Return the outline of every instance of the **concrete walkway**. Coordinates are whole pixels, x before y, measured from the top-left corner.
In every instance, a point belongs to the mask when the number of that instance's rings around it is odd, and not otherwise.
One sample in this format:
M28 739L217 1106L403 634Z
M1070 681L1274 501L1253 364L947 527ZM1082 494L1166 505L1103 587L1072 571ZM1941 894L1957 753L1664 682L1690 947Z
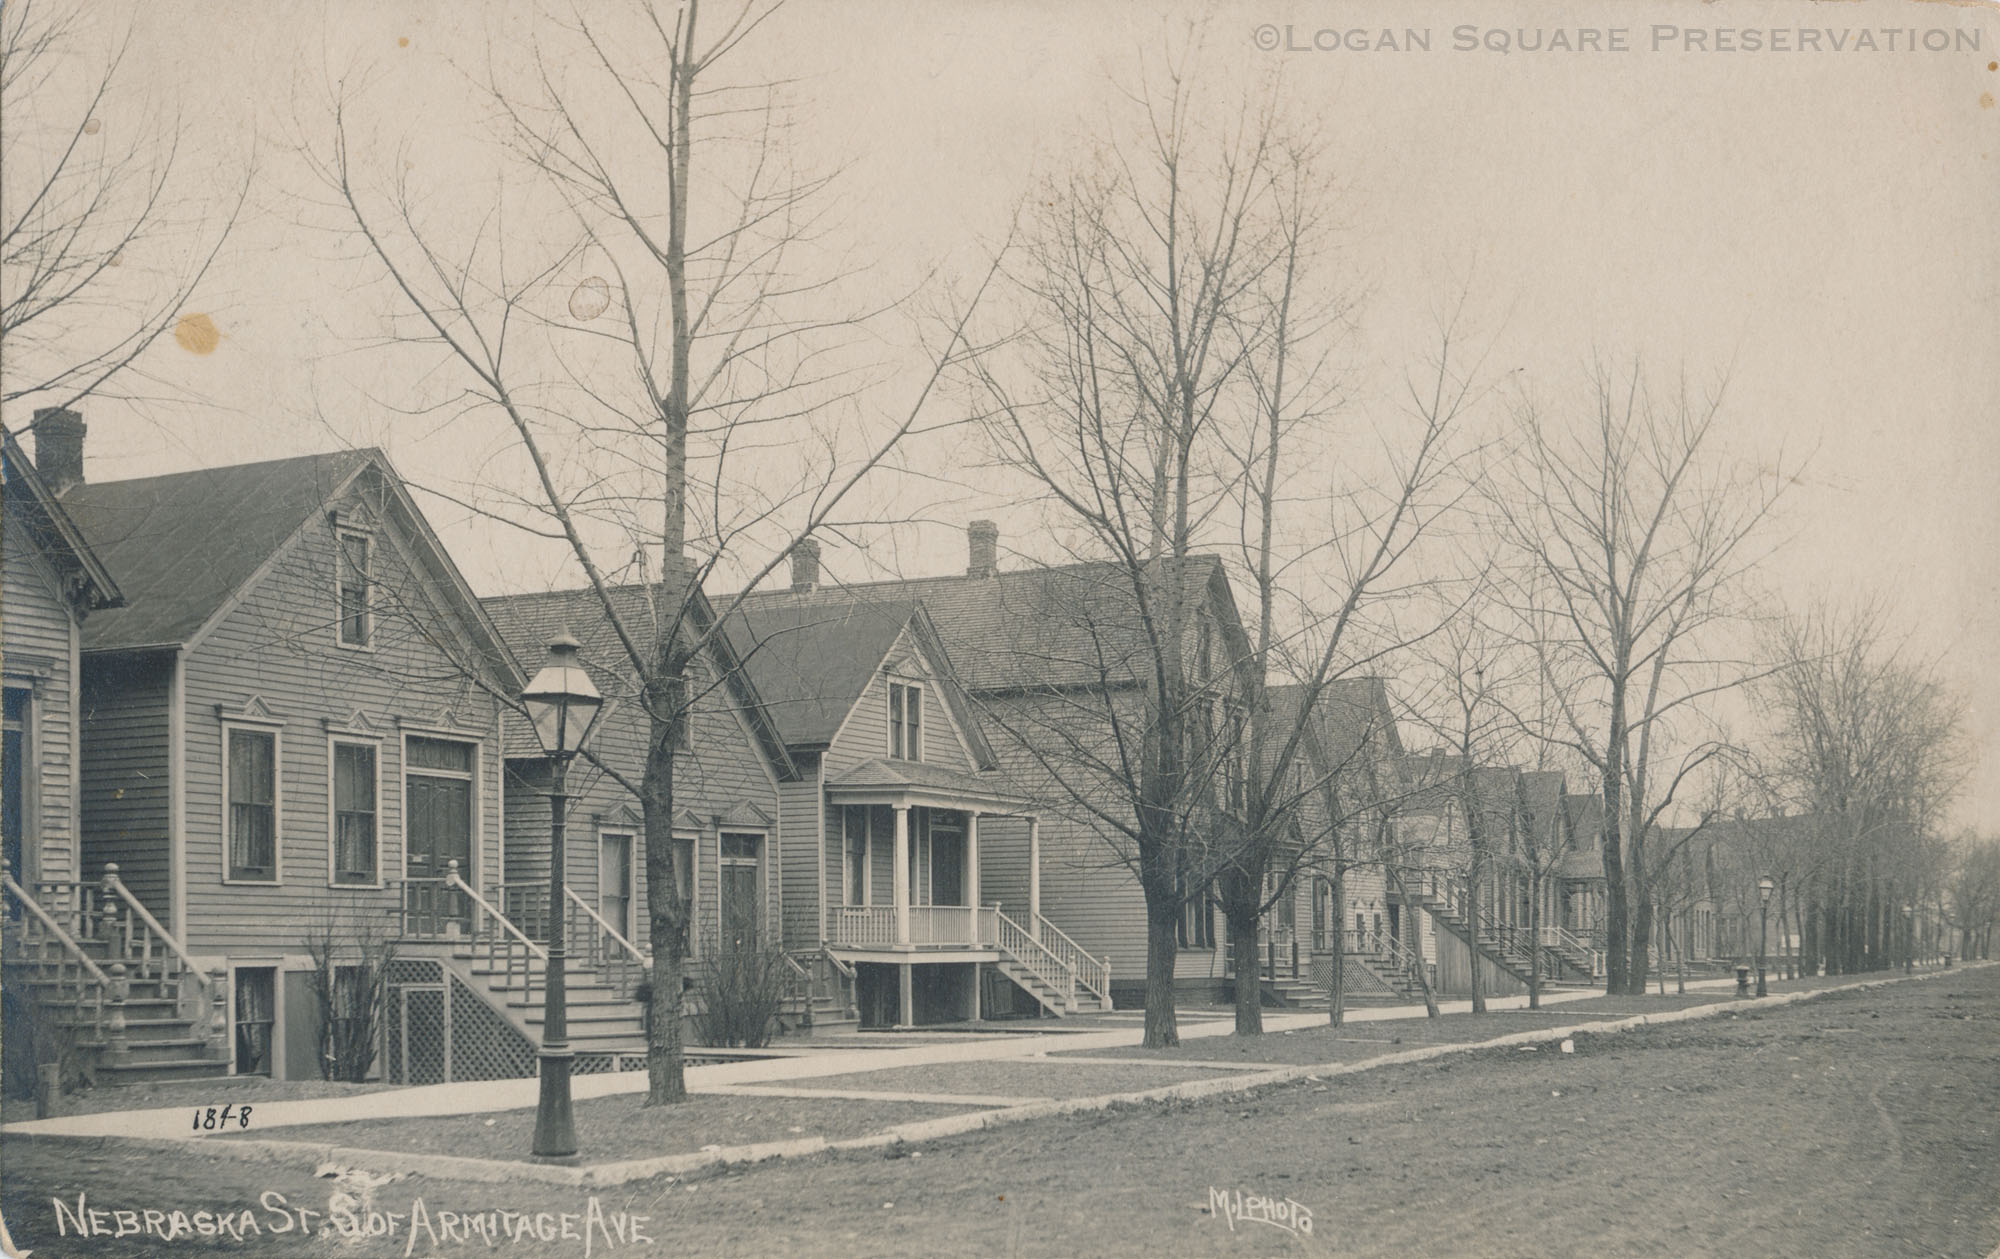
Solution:
M1005 1033L992 1036L967 1035L963 1040L929 1040L901 1048L837 1048L686 1068L686 1082L691 1093L726 1093L742 1086L937 1064L1035 1058L1054 1052L1103 1050L1139 1046L1144 1038L1141 1027L1117 1027L1095 1032ZM486 1113L534 1107L538 1101L539 1080L525 1078L409 1087L334 1098L254 1101L254 1131L372 1119ZM12 1123L0 1128L3 1134L186 1138L192 1107L211 1103L190 1090L190 1105L138 1111L115 1111ZM571 1091L576 1101L645 1091L648 1079L643 1071L574 1076ZM1352 1008L1345 1016L1349 1024L1424 1018L1423 1006ZM1266 1033L1321 1027L1327 1022L1325 1012L1286 1014L1265 1012ZM1234 1018L1204 1018L1179 1026L1182 1041L1231 1035ZM1594 989L1544 993L1544 1007L1602 996ZM1526 995L1488 998L1488 1010L1525 1009ZM1734 988L1733 979L1689 982L1689 992ZM1470 1001L1440 1001L1440 1013L1468 1012ZM928 1095L905 1094L906 1100L935 1100Z

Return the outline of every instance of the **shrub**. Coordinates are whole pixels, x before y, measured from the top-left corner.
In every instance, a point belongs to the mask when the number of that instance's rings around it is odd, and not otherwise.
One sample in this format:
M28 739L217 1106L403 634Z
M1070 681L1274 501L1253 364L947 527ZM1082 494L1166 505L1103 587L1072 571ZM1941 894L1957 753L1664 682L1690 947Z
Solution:
M364 1083L373 1068L379 1045L386 995L387 970L395 952L395 939L371 922L342 929L330 912L302 942L314 966L307 979L316 1006L318 1063L323 1080Z
M703 1044L713 1047L764 1048L775 1029L788 987L789 966L782 951L770 950L718 954L702 963L698 987L700 1000L694 1023Z

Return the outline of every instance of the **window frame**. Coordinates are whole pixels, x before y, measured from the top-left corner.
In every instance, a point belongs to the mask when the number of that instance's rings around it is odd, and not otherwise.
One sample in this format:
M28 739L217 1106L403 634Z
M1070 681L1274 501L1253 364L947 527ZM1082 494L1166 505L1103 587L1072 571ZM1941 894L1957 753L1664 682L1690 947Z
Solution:
M702 957L700 921L699 878L701 836L697 831L674 830L670 837L670 846L677 846L684 841L689 845L687 914L687 957L691 960Z
M333 586L335 644L339 649L355 651L373 651L375 647L373 607L375 538L372 531L342 524L335 529L334 575ZM349 561L346 546L351 541L359 542L363 548L363 560L360 574L362 599L361 618L362 638L357 641L348 639L345 594L347 586L346 578Z
M245 1075L238 1070L237 1049L237 1030L241 1024L238 1012L239 973L243 971L269 971L271 975L271 1019L267 1030L265 1050L269 1069L265 1072L248 1074L276 1081L285 1079L284 1064L286 1059L284 981L286 971L281 959L256 957L228 963L229 1007L229 1077Z
M718 950L724 954L731 952L723 938L726 891L724 872L731 867L751 866L756 870L755 929L757 937L757 951L765 951L778 946L770 937L773 925L770 913L771 846L769 832L761 830L727 829L717 831L718 859ZM731 857L726 850L725 841L731 838L754 840L756 845L754 858Z
M283 885L284 847L284 802L283 723L228 716L221 721L220 794L221 814L220 821L222 882L226 885L266 887ZM270 877L247 877L236 873L232 828L234 803L232 797L231 740L238 734L268 736L272 747L272 865Z
M892 677L887 679L888 753L889 759L922 763L924 759L925 726L923 697L924 685L919 682ZM915 721L910 719L914 711Z
M9 677L2 689L7 693L20 693L23 697L18 729L21 780L18 795L21 867L12 870L13 878L25 888L32 889L34 880L40 877L38 846L32 842L41 830L41 799L38 751L38 722L42 699L39 687L32 680Z
M842 908L866 908L872 906L872 854L873 848L871 814L871 805L843 805L842 810L842 899L840 903ZM858 867L849 823L857 814L860 819L859 837L860 841ZM861 898L858 902L852 899L857 874Z
M384 886L386 828L384 822L382 782L383 768L382 739L377 736L334 730L327 735L327 800L328 816L327 839L327 880L329 888L348 890L381 890ZM368 748L373 754L374 873L371 882L340 880L338 860L340 810L338 806L338 761L340 747Z
M622 837L625 841L626 909L624 922L610 924L629 942L633 941L639 908L638 881L639 852L641 833L636 827L601 825L596 828L597 873L596 894L596 910L602 917L604 888L603 871L604 842L607 838Z

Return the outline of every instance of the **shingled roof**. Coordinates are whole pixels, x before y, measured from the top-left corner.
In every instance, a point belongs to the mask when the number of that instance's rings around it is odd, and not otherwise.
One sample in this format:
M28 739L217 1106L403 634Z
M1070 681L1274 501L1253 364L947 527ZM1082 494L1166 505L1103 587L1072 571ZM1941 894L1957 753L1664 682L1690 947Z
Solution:
M824 586L809 592L753 592L743 599L746 610L776 607L824 606L892 600L921 602L949 655L957 682L974 694L1133 681L1150 674L1152 656L1128 569L1112 562L1086 562L1068 565L1010 570L987 576L952 575ZM1190 555L1183 576L1184 599L1191 609L1212 598L1233 602L1220 561L1215 556ZM1248 644L1233 614L1219 618L1225 654L1247 659Z
M544 657L549 642L563 632L577 638L580 658L592 680L611 703L637 703L640 694L637 676L617 629L621 624L643 652L682 614L682 607L672 588L663 583L630 583L607 589L618 621L607 614L604 600L591 588L490 597L481 602L514 653L533 670ZM716 636L710 644L721 660L715 675L730 689L732 701L743 712L761 746L784 777L794 772L785 742L759 694L753 675L739 664L726 637ZM524 723L509 723L507 756L541 756L541 750ZM714 611L704 595L686 610L691 622L683 630L692 635L704 635L713 623Z
M911 602L871 603L744 604L726 620L727 634L786 744L796 747L828 746L918 608Z
M125 605L91 614L81 632L85 652L178 646L189 641L296 531L379 453L371 450L354 450L120 481L78 484L64 492L60 501L125 594Z

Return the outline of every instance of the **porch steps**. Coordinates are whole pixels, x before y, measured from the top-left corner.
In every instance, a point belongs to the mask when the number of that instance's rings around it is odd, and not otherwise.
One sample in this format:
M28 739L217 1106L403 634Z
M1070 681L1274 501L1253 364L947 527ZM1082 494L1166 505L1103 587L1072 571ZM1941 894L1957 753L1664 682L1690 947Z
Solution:
M62 956L46 947L50 941L29 941L25 921L9 922L0 937L5 963L0 969L0 985L26 995L30 1016L46 1026L62 1029L74 1047L89 1057L88 1074L97 1084L106 1085L227 1076L231 1069L230 1057L200 1034L208 1012L192 1017L182 1014L181 979L131 978L124 1006L125 1052L122 1058L112 1058L109 1025L111 1007L107 998L102 1014L75 995L74 983L53 977ZM120 959L103 939L78 940L80 951L106 970Z
M1057 1017L1073 1014L1102 1012L1110 1007L1097 995L1078 985L1073 1003L1065 994L1049 984L1020 962L1003 953L995 965L997 970Z

